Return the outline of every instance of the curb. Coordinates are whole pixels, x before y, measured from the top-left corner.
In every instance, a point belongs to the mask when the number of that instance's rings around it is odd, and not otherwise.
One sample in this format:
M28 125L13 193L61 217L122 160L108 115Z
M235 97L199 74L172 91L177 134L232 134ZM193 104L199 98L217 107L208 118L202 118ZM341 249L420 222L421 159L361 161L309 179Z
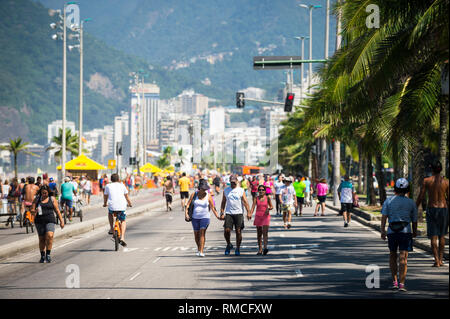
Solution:
M94 218L94 219L71 225L66 226L63 230L59 229L59 231L54 233L54 239L64 239L92 231L110 224L105 213L106 216ZM27 238L0 247L1 248L0 255L0 260L2 260L16 255L20 253L25 253L36 249L39 244L39 240L37 236L33 236L33 238ZM138 207L127 210L127 219L137 217L142 215L154 208L164 206L166 205L165 198L157 201Z
M354 210L352 214L352 219L356 220L360 223L373 229L381 233L381 224L374 222L380 220L368 213L358 210ZM425 237L416 237L413 242L413 246L428 252L432 254L433 253L429 239ZM337 212L339 212L338 208L326 204L326 207ZM449 260L449 256L448 252L444 251L444 259ZM422 232L418 230L418 235L421 235Z

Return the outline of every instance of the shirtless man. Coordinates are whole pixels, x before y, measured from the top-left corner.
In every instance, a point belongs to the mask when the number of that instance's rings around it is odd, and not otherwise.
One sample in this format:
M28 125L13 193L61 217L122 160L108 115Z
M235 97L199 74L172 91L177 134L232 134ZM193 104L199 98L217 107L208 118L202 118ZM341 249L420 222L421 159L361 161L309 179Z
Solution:
M448 232L448 226L449 184L449 180L442 177L440 175L442 168L440 161L436 161L431 165L433 173L433 175L424 179L420 192L416 202L417 208L421 204L426 192L428 196L428 202L426 215L427 227L427 235L430 240L435 260L433 267L439 267L443 265L443 259L445 244L445 236ZM437 243L439 237L439 248Z
M24 190L23 202L24 208L24 212L29 211L31 210L32 204L35 198L35 197L39 190L39 185L38 187L35 183L34 177L28 177L28 184L25 185Z

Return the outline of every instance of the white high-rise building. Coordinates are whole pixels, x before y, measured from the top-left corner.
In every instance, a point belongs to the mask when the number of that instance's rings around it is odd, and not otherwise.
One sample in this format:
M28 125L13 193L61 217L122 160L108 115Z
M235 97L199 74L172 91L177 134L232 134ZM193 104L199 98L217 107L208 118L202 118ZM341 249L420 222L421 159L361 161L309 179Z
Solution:
M183 114L196 115L202 115L206 113L208 109L209 98L201 94L198 94L191 90L192 91L185 91L179 96L181 100L182 110Z
M62 120L56 120L49 124L48 125L48 139L47 143L51 143L52 138L59 135L59 129L62 129ZM75 123L70 121L66 121L65 125L66 129L70 129L73 135L74 134L77 132L75 128Z
M211 136L219 133L220 134L224 132L225 126L225 109L223 108L213 108L209 109L209 135Z

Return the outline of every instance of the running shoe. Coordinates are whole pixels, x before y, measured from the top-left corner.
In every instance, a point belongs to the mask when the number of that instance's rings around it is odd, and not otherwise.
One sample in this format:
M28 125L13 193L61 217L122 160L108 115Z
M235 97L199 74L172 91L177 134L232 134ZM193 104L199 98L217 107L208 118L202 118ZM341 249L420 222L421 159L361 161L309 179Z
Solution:
M199 257L205 257L205 254L203 253L199 253Z
M196 256L200 256L200 252L198 251L197 250Z
M265 248L263 252L263 255L267 255L267 254L269 251L269 249Z
M45 256L41 256L41 258L39 262L42 263L46 262L45 261Z
M391 289L398 289L399 287L398 282L396 281L394 281L392 286Z
M125 243L122 239L120 242L120 244L124 247L126 247L127 246L126 241Z
M399 291L405 292L408 290L406 289L404 284L400 283L399 286Z
M288 224L287 227L287 229L290 229L291 228L291 224Z
M238 256L240 256L240 250L238 249L235 250L235 255Z
M225 252L225 255L229 255L230 254L230 250L234 247L232 246L234 245L231 244L227 245Z
M348 223L346 222L344 222L344 227L348 227Z
M51 261L51 256L50 255L46 255L45 259L46 257L46 262L49 263L51 263L52 259Z
M113 231L111 230L109 230L108 233L109 235L113 235Z

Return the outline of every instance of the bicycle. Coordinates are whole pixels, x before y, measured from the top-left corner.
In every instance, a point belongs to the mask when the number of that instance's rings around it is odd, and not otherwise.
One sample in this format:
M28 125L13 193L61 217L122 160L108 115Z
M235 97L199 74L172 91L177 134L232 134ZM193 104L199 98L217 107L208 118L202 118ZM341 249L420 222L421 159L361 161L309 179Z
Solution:
M34 218L30 210L31 207L25 207L25 211L23 217L23 226L27 227L26 228L26 233L28 234L29 232L29 228L34 234Z
M118 251L120 242L121 234L121 223L117 217L117 214L121 212L114 211L113 214L115 220L114 221L113 234L113 238L115 245L115 251Z

